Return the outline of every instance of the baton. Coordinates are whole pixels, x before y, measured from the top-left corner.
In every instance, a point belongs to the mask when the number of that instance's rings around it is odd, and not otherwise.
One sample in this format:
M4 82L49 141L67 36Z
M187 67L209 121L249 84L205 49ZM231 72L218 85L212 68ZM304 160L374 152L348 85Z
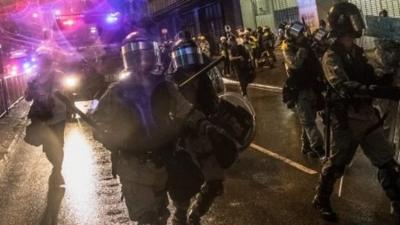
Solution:
M71 109L81 117L83 121L84 121L96 130L99 130L99 128L93 119L92 119L83 112L77 108L71 100L60 92L56 90L55 95L55 96L65 104L66 104L67 107Z
M220 56L219 58L213 61L196 73L190 77L186 80L179 84L178 87L181 88L194 79L200 75L204 73L208 72L217 65L225 59L225 57L224 56Z

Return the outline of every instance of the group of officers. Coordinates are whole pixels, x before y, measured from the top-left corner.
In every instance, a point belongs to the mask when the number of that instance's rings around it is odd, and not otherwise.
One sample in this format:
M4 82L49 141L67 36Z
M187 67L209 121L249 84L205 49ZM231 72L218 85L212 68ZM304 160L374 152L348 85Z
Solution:
M245 149L250 143L254 133L254 116L250 104L239 95L234 94L222 96L218 95L206 71L193 76L210 62L192 39L189 33L183 31L178 34L171 52L171 62L168 70L160 67L157 44L151 39L151 35L144 30L140 30L127 36L122 47L122 53L125 70L130 74L127 78L113 84L102 97L92 117L96 124L94 134L95 138L111 151L113 170L119 177L122 187L122 191L131 219L139 224L159 225L166 224L170 214L168 207L170 198L175 209L172 216L172 224L200 224L200 219L208 210L216 197L223 193L224 170L232 165L240 151Z
M359 10L354 4L345 2L335 4L331 9L328 16L328 21L331 29L329 33L320 29L315 32L313 37L304 24L297 22L291 24L286 27L285 38L282 48L288 78L283 90L283 101L298 114L299 120L303 130L302 139L302 153L322 159L323 166L313 202L314 207L318 210L324 220L337 221L337 216L330 204L330 197L333 191L336 180L342 177L347 166L351 163L358 147L362 149L364 153L378 170L378 179L387 196L390 200L395 214L400 216L400 167L396 160L394 147L385 133L382 125L385 121L387 112L379 112L374 107L376 98L394 102L400 100L400 90L394 81L397 77L400 64L399 57L399 48L394 48L393 44L399 46L398 42L387 40L381 40L377 43L391 43L390 47L383 48L378 46L379 52L377 56L380 62L377 68L372 67L368 62L364 50L355 43L356 39L361 37L365 28L363 18ZM315 120L318 110L323 112L322 118L328 130L325 137L329 141L324 143L323 136L316 126ZM392 108L385 107L390 111L396 111L395 104L391 104ZM325 39L320 38L327 35Z
M98 106L91 116L95 124L93 133L95 138L111 151L113 174L118 175L122 186L122 191L131 219L141 225L164 225L170 216L174 225L193 225L200 224L202 216L206 214L215 199L223 193L224 170L233 164L241 151L247 148L254 137L255 115L248 101L239 95L228 93L218 95L207 73L207 65L211 62L201 51L187 32L179 32L172 48L169 69L163 68L157 45L150 34L144 29L132 33L124 40L122 50L125 72L129 74L126 78L112 84L100 100ZM337 217L329 201L336 180L342 176L346 167L351 161L357 149L360 145L365 154L379 170L378 179L391 202L395 213L400 216L400 166L394 159L394 149L385 137L382 127L382 119L373 106L373 98L400 100L400 89L392 85L393 73L382 73L379 77L367 60L363 50L355 44L355 40L363 35L364 24L360 12L354 4L345 2L335 4L329 12L330 40L321 55L316 54L308 37L304 23L294 23L286 27L285 41L282 46L288 76L283 95L284 101L298 113L303 130L303 154L310 154L324 161L313 204L324 220L336 221ZM62 153L64 122L60 129L49 126L60 138L54 138L58 144L46 144L46 152L53 165L54 183L63 184L61 172L62 157L51 157ZM328 150L324 145L323 136L316 127L315 120L317 111L323 109L330 105L330 113L323 119L331 124L332 144ZM171 216L168 207L170 198L175 209ZM30 99L39 102L32 91Z

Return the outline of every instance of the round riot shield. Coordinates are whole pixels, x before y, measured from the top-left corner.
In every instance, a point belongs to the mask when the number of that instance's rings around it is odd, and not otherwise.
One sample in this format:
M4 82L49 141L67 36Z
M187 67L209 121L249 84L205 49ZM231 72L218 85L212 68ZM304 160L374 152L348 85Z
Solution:
M251 103L241 95L237 93L230 92L226 92L218 96L220 99L220 106L218 111L218 115L215 122L229 134L231 138L235 139L238 145L239 150L242 151L246 149L250 145L254 138L256 129L255 112L253 107Z
M225 92L226 90L226 88L223 82L223 78L222 74L218 68L216 67L215 67L211 69L207 74L211 81L214 88L218 94L221 94Z

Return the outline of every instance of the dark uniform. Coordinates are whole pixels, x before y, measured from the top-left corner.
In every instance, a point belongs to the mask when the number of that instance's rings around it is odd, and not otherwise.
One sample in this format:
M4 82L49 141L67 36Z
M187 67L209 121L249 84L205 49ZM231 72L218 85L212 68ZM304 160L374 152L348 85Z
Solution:
M298 116L303 129L302 136L302 150L303 154L308 154L309 152L313 152L319 157L323 157L324 153L323 144L324 144L322 135L317 127L315 122L319 103L321 98L322 85L321 80L323 72L318 59L315 54L314 54L308 41L304 36L304 26L299 34L291 34L291 26L287 32L286 39L282 45L282 50L285 62L285 65L288 76L283 92L284 100L288 105L290 107L294 107Z
M173 218L173 224L186 224L186 220L187 216L190 224L200 224L200 217L206 213L216 197L222 194L223 186L223 170L219 165L215 158L210 140L208 130L199 131L188 129L182 133L178 146L177 157L188 160L181 163L181 170L176 169L170 173L170 181L169 190L170 196L176 209ZM198 71L204 63L204 58L194 42L187 37L181 35L173 51L172 57L173 67L172 79L178 84L183 82L193 73ZM203 74L180 89L182 94L193 106L197 110L207 117L216 112L218 105L218 98L214 88L207 74ZM185 52L196 52L198 53L188 57L194 57L189 60ZM199 193L191 207L190 205L190 199ZM182 165L186 166L184 171ZM187 214L190 206L189 216Z
M332 106L332 150L333 154L326 162L323 167L313 204L319 211L324 219L336 222L337 218L330 205L330 199L336 179L340 178L343 174L346 167L351 161L359 145L365 154L375 166L379 168L378 178L387 195L392 202L396 214L400 212L400 185L399 165L394 159L394 150L387 141L384 136L379 117L372 105L372 97L398 99L400 95L399 89L388 86L383 86L382 80L377 79L373 69L367 62L363 49L354 44L354 39L361 36L364 25L359 11L355 5L346 2L334 5L329 14L329 22L332 28L332 36L337 38L336 42L328 49L323 58L322 63L326 79L332 89L332 99L330 99Z
M191 104L181 96L174 83L168 82L159 70L155 70L157 61L156 56L157 45L138 33L133 33L126 38L122 50L125 69L129 76L111 86L101 99L93 117L97 124L98 128L95 132L95 138L101 142L104 146L112 152L112 162L113 170L119 176L122 187L122 191L129 213L130 219L140 224L160 225L165 224L169 215L168 207L167 187L168 175L165 164L173 150L183 122L193 110Z
M192 129L184 130L178 143L177 155L187 159L186 164L192 163L192 170L181 170L169 176L175 178L175 180L171 180L169 189L171 198L176 209L172 222L175 224L186 224L195 225L200 224L201 217L207 213L216 197L222 195L223 191L224 169L228 168L235 160L239 150L235 139L226 131L221 122L225 121L233 126L242 126L233 120L230 122L223 109L230 110L222 106L222 102L218 97L212 84L207 74L202 74L180 88L182 95L193 105L194 109L203 114L206 119L200 129L194 130ZM205 62L196 45L188 37L178 40L172 55L172 59L174 71L172 76L176 83L180 84L203 66ZM190 207L190 199L195 196ZM246 114L240 117L246 118ZM250 140L252 135L248 135Z

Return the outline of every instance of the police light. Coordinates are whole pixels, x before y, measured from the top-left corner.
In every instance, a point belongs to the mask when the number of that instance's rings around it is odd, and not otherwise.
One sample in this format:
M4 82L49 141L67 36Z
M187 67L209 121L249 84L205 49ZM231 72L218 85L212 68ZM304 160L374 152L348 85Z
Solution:
M91 26L93 27L90 27L90 33L92 34L96 34L97 32L97 28L95 26Z
M68 89L72 89L76 88L79 84L80 81L78 76L76 75L69 75L65 77L64 78L62 82L64 87Z
M119 18L119 13L117 12L115 13L111 13L106 16L106 23L110 24L114 24L114 23L118 22Z
M31 64L27 62L23 64L23 68L26 69L30 68L31 66Z
M16 65L12 65L14 66L11 66L10 74L13 76L17 75L18 73L18 66Z
M72 19L67 19L69 20L65 20L61 23L65 26L70 27L74 25L75 23L76 22Z
M125 70L123 71L121 71L118 75L118 80L123 80L127 79L130 75L130 72Z
M39 14L38 16L38 12L37 14L36 12L32 14L33 19L34 18L38 18Z

